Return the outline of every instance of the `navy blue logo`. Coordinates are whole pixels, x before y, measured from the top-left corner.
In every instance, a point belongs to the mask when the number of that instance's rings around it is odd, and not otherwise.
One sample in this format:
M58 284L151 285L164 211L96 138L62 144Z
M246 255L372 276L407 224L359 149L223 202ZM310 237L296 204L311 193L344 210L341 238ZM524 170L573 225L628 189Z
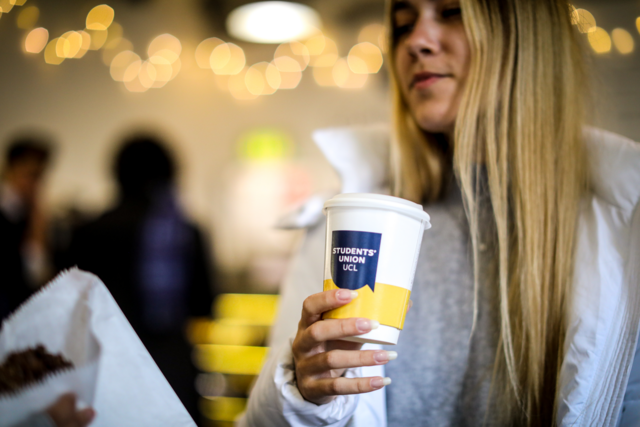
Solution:
M356 290L368 285L374 292L381 238L382 234L376 233L353 231L333 231L332 238L331 270L333 280L338 288Z

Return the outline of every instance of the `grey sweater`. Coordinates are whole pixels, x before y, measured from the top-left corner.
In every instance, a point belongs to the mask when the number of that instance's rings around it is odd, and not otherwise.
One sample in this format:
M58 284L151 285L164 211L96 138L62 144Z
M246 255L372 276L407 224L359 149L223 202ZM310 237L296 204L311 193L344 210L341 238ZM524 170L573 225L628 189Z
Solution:
M486 290L481 289L479 297L479 312L475 333L471 335L474 298L473 275L468 225L464 212L459 189L454 187L444 201L426 206L433 228L425 232L411 297L414 305L408 314L398 345L386 349L398 351L398 359L386 365L386 374L394 381L387 388L387 417L389 427L466 426L483 426L489 393L493 365L499 332L498 318L491 308L491 301L498 300ZM492 425L489 416L484 425Z

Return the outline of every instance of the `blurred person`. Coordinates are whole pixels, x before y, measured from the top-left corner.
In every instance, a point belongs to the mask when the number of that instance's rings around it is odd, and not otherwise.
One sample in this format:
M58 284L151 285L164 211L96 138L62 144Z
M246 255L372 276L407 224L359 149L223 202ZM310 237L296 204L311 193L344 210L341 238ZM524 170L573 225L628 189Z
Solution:
M159 139L153 135L139 134L126 139L116 157L113 171L119 187L119 197L116 205L93 221L81 226L74 234L71 245L69 259L80 268L93 273L102 279L161 370L193 418L197 419L197 396L194 383L196 372L190 357L191 350L184 336L186 323L190 317L209 316L212 302L211 262L201 232L185 216L178 202L175 185L176 166L172 156Z
M44 138L26 136L13 139L6 152L2 180L0 184L0 271L2 275L0 282L0 319L3 319L29 297L32 292L45 282L48 277L46 241L46 224L41 207L40 193L44 175L49 163L50 155L50 145Z
M394 126L391 136L345 128L325 132L342 145L327 156L341 174L358 166L362 183L350 191L388 192L424 205L434 227L424 234L411 295L413 302L397 346L365 345L342 340L369 332L379 326L377 318L321 319L324 313L359 299L358 291L343 289L322 292L325 223L312 223L283 285L278 317L272 332L272 349L250 397L241 426L421 427L426 426L637 426L640 419L640 350L638 343L640 315L640 145L614 133L588 127L588 79L581 36L572 25L570 3L556 0L389 0L387 17L388 62L392 78ZM392 155L369 158L377 140L387 141Z

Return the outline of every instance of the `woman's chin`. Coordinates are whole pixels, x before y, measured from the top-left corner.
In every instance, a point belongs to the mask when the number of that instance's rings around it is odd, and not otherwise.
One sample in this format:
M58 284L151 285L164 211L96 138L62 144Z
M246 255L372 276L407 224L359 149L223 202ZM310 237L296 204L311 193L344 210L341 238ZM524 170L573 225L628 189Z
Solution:
M438 134L445 134L449 135L453 132L454 126L454 121L448 120L436 120L432 117L427 118L417 118L416 122L419 128L423 131L427 133Z
M429 106L437 108L424 108L425 106L421 106L424 107L415 109L413 115L416 123L421 130L428 133L440 133L449 134L453 132L455 121L455 114L451 114L448 108L444 108L444 106Z

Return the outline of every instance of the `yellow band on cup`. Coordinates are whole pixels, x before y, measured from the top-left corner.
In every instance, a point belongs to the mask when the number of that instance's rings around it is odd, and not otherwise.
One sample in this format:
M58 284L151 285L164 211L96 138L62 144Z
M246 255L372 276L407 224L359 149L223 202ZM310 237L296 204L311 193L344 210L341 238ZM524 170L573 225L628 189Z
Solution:
M375 292L373 292L369 286L365 286L357 290L358 296L355 300L344 306L325 313L323 319L339 319L357 317L362 317L377 320L380 324L393 327L402 330L405 321L406 311L410 298L411 291L401 287L375 282ZM335 284L331 278L324 281L324 291L339 289Z

